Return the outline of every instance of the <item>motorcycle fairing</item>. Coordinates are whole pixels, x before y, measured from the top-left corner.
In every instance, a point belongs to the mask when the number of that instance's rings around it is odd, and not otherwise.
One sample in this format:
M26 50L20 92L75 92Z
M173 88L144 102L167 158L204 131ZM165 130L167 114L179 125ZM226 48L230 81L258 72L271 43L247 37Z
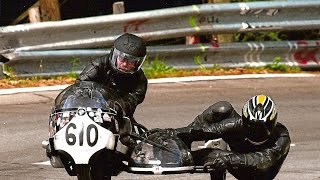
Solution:
M119 124L118 120L114 118L116 112L112 109L104 110L98 108L85 107L87 108L84 108L90 117L93 121L100 124L105 128L109 130L114 133L118 133L119 131ZM56 133L57 132L70 122L74 117L79 109L80 108L68 108L64 109L59 109L53 110L51 114L50 113L49 124L49 138L52 138Z
M91 156L96 152L104 148L114 151L116 138L114 134L109 130L102 127L96 123L89 117L84 108L82 110L80 107L77 113L67 125L66 125L54 135L54 149L59 151L60 150L65 152L69 154L73 159L76 164L88 164Z

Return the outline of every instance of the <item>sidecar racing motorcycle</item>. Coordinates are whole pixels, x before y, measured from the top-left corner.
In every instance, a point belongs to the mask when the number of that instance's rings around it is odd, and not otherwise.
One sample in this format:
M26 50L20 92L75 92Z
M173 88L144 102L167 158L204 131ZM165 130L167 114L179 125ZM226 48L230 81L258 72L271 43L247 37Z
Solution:
M165 130L149 131L144 126L137 123L133 123L124 114L121 108L115 105L116 99L119 98L116 93L94 82L79 81L63 90L55 99L49 118L49 138L42 142L42 146L45 150L53 168L64 168L70 176L77 176L78 180L103 179L111 179L112 176L116 176L123 171L136 174L163 174L186 173L208 173L213 174L214 170L204 170L203 167L195 165L190 148L174 133L174 130ZM202 148L213 148L226 149L227 145L220 139L217 140L207 141ZM222 174L220 179L225 179L225 173Z

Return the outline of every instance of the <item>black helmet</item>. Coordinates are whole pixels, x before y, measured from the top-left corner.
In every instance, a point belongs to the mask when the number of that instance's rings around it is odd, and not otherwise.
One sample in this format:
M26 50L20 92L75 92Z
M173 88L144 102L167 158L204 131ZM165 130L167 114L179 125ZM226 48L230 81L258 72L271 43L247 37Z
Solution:
M273 100L268 96L264 95L256 95L248 100L245 104L242 110L242 117L244 125L248 128L247 136L247 140L251 143L255 145L259 145L262 144L267 141L273 130L276 124L277 120L277 107Z
M111 67L115 70L121 73L132 74L138 71L141 67L146 57L146 46L142 38L139 37L135 35L127 33L120 35L114 42L114 45L110 54L110 59Z

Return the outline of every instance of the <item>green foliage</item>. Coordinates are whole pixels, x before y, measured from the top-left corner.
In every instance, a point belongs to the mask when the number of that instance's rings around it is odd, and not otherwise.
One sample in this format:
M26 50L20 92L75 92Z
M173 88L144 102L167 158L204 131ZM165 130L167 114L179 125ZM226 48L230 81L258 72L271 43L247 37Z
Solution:
M318 30L301 30L297 31L288 31L282 32L279 34L279 38L282 40L314 40L320 40L320 31Z
M257 41L281 41L280 37L279 39L279 33L281 32L247 32L245 33L237 33L235 36L235 41L240 42Z
M71 78L77 78L78 76L78 74L76 72L73 71L69 72L66 76L66 77Z
M77 67L81 66L81 62L79 58L76 57L72 57L69 61L71 65L70 71L67 75L67 77L72 78L77 78L78 76L77 72L76 72L78 68Z
M265 66L265 68L273 70L278 70L286 72L287 70L287 66L280 64L281 58L282 57L275 57L272 63Z
M235 36L235 41L238 42L258 41L276 41L295 40L302 40L300 39L307 40L316 40L320 39L320 34L318 30L303 30L299 31L295 31L283 32L278 31L274 32L248 32L236 33Z
M14 69L13 71L12 67L7 66L4 64L2 64L3 75L4 73L5 77L9 77L14 76Z
M147 77L159 77L164 76L169 73L172 73L174 70L175 69L171 66L167 66L163 58L161 59L157 56L156 55L155 59L150 61L148 60L144 63L143 68L144 72Z
M205 70L206 68L201 62L201 55L197 55L193 57L194 64L198 65L200 69Z
M300 68L298 67L291 67L287 65L283 64L280 63L281 59L281 57L275 57L272 63L265 66L266 69L269 69L274 71L289 72L296 72L300 71Z
M215 64L210 68L212 71L223 69L222 68L222 67L219 66L221 65ZM223 68L225 69L231 69L229 68Z

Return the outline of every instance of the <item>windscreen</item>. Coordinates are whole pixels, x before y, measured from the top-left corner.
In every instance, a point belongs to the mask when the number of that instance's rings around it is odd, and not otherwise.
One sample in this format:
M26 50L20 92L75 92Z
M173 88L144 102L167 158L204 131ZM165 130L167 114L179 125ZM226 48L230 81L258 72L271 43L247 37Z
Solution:
M96 108L101 109L103 109L108 106L107 105L106 101L101 94L95 91L96 92L84 92L89 94L83 94L83 91L81 95L77 94L75 95L71 95L67 97L61 107L63 109L69 108L86 107ZM89 93L94 93L92 94Z
M106 91L99 84L92 82L87 82L83 81L70 86L61 92L57 97L54 104L54 109L66 109L82 107L88 107L100 109L105 109L107 106Z

